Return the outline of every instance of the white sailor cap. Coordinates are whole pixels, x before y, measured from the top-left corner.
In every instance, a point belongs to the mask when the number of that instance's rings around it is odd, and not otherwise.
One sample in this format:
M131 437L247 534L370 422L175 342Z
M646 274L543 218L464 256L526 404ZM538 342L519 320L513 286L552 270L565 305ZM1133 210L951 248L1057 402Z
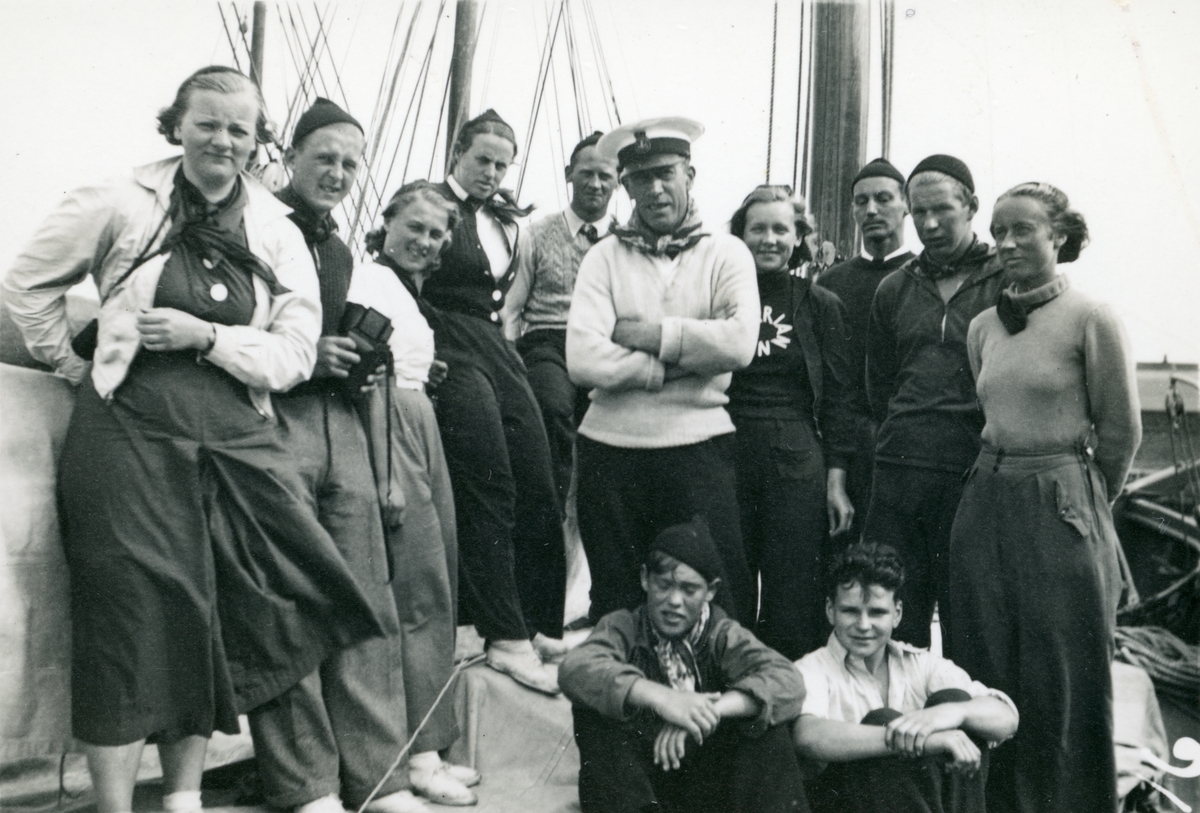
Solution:
M622 177L633 169L644 169L669 163L679 156L690 159L690 145L704 133L704 127L699 122L681 117L659 117L621 126L603 136L597 144L597 151L606 158L618 160L618 174Z

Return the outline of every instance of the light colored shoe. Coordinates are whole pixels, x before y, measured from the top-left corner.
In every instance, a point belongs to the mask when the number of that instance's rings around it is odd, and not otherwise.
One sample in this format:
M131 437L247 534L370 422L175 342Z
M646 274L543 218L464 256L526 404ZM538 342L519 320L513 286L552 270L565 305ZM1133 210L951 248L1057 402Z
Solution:
M292 813L345 813L344 807L339 797L335 794L330 794L295 807Z
M454 764L443 761L442 768L448 775L468 788L478 785L481 781L481 774L476 770L467 766Z
M569 646L561 639L551 638L539 632L532 638L532 644L540 659L545 663L558 663L564 658L569 650Z
M398 791L374 800L366 808L367 813L430 813L429 808L408 789Z
M561 692L558 684L556 667L544 665L528 639L520 641L493 641L489 643L486 660L488 666L511 677L518 683L526 687L553 697Z
M409 779L414 791L435 804L454 806L469 806L477 803L478 799L474 793L448 773L443 765L432 771L410 768Z

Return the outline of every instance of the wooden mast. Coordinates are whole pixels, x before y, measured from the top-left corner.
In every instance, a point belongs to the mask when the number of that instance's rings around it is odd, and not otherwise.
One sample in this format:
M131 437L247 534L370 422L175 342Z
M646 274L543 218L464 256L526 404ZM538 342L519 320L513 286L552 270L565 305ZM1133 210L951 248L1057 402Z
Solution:
M822 239L832 241L842 257L851 257L857 250L856 227L850 212L851 198L850 183L865 161L869 50L869 4L836 0L818 0L814 9L814 58L812 156L811 183L809 199Z
M251 45L251 78L261 90L262 84L263 59L265 43L266 15L266 3L262 0L256 0L253 6L253 21Z
M468 119L477 14L477 0L457 0L453 49L451 61L451 80L449 93L445 172L449 175L454 141L461 125Z

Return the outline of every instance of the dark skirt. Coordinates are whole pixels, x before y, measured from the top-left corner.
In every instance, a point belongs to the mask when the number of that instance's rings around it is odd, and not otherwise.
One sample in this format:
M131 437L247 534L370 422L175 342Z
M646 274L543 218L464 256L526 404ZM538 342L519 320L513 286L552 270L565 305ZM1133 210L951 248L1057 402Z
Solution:
M60 461L59 498L71 590L73 634L72 719L74 737L95 745L121 745L142 739L169 742L184 736L238 731L237 715L271 699L313 670L330 652L381 632L379 623L327 533L319 526L314 506L298 478L275 425L251 406L245 385L217 367L196 360L195 353L149 353L140 353L111 403L105 403L88 382L81 388Z

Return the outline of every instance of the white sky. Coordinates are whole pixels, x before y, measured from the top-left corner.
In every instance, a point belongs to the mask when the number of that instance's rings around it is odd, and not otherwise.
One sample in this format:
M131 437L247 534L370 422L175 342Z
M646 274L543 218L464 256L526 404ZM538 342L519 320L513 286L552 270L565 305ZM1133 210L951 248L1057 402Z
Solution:
M1093 243L1068 270L1076 284L1113 303L1125 319L1139 360L1200 361L1200 153L1194 147L1200 127L1200 4L1190 0L898 0L891 159L905 172L927 153L948 152L969 162L982 203L975 230L985 238L993 200L1006 188L1027 180L1047 180L1063 188L1088 219ZM0 199L0 267L4 268L61 196L73 187L173 153L155 130L154 116L188 73L205 64L232 62L216 2L3 0L0 33L0 164L11 191ZM765 173L773 2L761 0L591 0L622 120L670 114L699 118L708 130L694 148L697 200L711 225L721 223ZM471 112L495 106L525 138L548 12L545 0L484 0L484 28L480 39ZM366 122L375 101L398 3L360 0L332 6L330 48L340 67L351 111ZM773 182L791 182L796 88L798 2L780 2ZM566 131L561 136L545 123L559 118L549 89L527 170L522 199L550 212L564 204L559 150L577 140L574 112L565 110ZM272 4L265 89L273 115L281 121L296 78ZM874 45L869 73L873 87L867 159L879 154L879 51ZM419 26L412 61L422 57L436 1L425 0L426 29ZM409 176L423 176L431 160L428 143L417 146ZM429 98L440 96L445 59L437 51ZM597 93L591 93L591 127L608 128ZM595 78L592 50L580 46L583 72ZM568 75L560 63L558 93L568 109ZM419 129L428 142L435 122L423 120ZM584 32L581 8L575 0L576 31ZM398 169L386 184L389 192L399 184ZM516 186L516 167L504 185Z

